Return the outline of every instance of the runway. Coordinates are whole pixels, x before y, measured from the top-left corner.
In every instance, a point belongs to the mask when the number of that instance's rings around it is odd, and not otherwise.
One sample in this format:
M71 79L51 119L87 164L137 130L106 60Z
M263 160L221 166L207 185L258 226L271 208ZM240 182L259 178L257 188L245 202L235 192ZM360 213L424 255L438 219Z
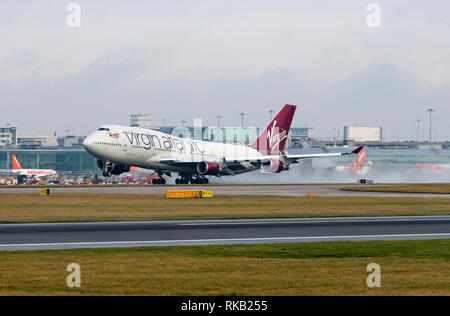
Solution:
M395 240L431 239L450 238L450 216L426 216L408 217L368 217L334 218L280 219L181 221L137 222L97 223L26 224L6 224L0 225L0 250L33 250L56 249L93 248L156 246L207 245L230 244L279 243L330 241Z
M212 190L214 195L260 195L293 196L305 196L309 193L313 193L317 196L345 196L368 197L411 197L434 198L450 198L450 194L433 194L411 193L366 192L342 191L341 188L355 187L355 184L328 184L324 185L302 184L297 185L230 185L190 186L122 186L85 186L63 187L55 187L51 189L53 193L83 193L112 194L165 194L165 190L191 190L195 189ZM0 194L38 193L40 187L0 188Z

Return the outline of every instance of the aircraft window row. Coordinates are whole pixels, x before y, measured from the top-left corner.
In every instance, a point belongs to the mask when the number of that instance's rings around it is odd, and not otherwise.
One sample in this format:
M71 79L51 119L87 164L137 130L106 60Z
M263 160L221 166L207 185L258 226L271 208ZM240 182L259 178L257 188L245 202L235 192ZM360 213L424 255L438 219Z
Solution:
M94 144L103 145L115 146L119 147L121 145L116 143L100 142L94 142Z

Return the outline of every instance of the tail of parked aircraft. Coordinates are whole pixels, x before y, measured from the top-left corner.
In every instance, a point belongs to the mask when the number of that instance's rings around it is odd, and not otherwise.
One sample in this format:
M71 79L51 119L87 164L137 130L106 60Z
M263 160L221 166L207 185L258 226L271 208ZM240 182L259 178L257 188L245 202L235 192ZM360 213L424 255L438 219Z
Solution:
M22 168L19 163L17 157L14 155L12 155L13 170L23 169Z
M366 160L367 152L365 151L361 151L358 155L356 159L353 162L350 168L352 170L357 170L362 168L363 167Z
M275 117L271 122L250 147L255 149L264 155L270 155L277 154L283 150L286 142L293 117L296 109L295 105L286 104L282 109Z

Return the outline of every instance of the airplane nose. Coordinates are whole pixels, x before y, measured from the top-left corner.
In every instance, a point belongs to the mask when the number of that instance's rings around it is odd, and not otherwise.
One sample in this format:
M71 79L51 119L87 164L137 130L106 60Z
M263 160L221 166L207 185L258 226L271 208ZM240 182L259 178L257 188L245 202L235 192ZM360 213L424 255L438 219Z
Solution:
M82 143L83 146L88 152L91 148L92 150L93 140L92 136L88 136Z

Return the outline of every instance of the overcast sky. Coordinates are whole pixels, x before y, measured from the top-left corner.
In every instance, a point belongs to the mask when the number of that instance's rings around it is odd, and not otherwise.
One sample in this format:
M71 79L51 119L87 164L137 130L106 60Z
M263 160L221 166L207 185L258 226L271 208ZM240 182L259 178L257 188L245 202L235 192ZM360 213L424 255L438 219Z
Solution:
M202 118L205 125L215 125L218 112L222 116L221 125L240 125L240 112L246 112L244 123L250 126L265 126L270 117L269 110L277 111L286 103L299 105L293 125L314 127L312 135L318 137L332 137L346 125L380 125L384 127L386 140L415 138L416 119L421 119L421 137L428 137L428 114L425 110L431 106L437 110L433 115L433 138L450 140L450 1L412 1L400 0L376 1L381 7L381 28L370 28L367 24L367 5L375 1L228 0L224 1L204 0L152 1L74 0L81 8L81 28L69 28L66 23L70 1L54 0L27 1L5 0L0 2L0 126L8 123L26 131L57 131L61 136L67 130L85 134L106 123L129 124L129 114L149 112L153 125L161 125L164 117L167 125L180 125L181 119L193 123L194 118Z

